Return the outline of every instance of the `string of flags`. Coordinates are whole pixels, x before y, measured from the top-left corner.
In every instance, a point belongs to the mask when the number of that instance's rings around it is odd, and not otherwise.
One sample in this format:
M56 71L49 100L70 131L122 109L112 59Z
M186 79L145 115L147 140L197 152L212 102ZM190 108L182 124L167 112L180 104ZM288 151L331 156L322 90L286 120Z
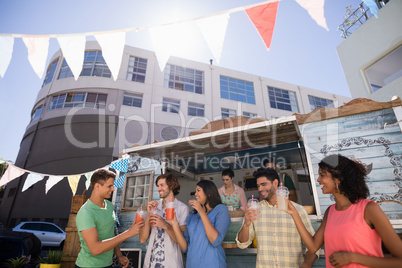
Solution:
M81 73L84 57L86 36L94 36L101 47L104 58L112 74L113 79L116 80L121 64L126 37L126 33L149 30L159 66L162 72L171 54L182 45L183 40L173 37L177 35L183 35L183 29L193 29L185 26L194 25L198 27L217 62L219 63L230 14L241 11L245 12L253 24L268 50L269 50L275 26L276 17L280 0L270 0L259 3L235 8L199 17L157 25L135 27L110 31L67 34L34 35L18 34L0 34L0 78L4 76L12 57L15 38L21 38L28 49L28 59L35 73L42 79L44 73L48 52L50 38L56 38L64 57L72 72L76 81ZM307 10L312 19L321 27L328 30L324 14L324 0L295 0L300 6ZM172 43L168 46L166 42Z
M34 172L20 168L9 162L1 158L0 159L0 164L7 164L8 167L2 176L0 180L0 187L28 173L26 179L22 188L22 193L28 189L33 185L38 182L48 177L45 187L45 194L47 194L50 189L58 183L66 177L73 195L75 195L77 190L78 184L82 175L85 177L85 185L87 190L90 186L91 176L95 170L87 172L81 174L65 175L55 175L39 173ZM108 165L102 168L106 169L110 167L116 170L116 177L115 181L114 186L118 188L123 188L130 159L127 157L119 158Z

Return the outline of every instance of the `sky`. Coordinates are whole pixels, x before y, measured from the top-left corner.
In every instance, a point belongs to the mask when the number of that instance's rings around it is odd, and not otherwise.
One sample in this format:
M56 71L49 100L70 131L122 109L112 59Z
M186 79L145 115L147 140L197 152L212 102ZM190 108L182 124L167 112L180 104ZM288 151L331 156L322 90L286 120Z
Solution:
M244 11L231 13L220 60L216 65L305 87L350 97L349 89L335 48L343 41L337 28L342 23L348 4L355 8L362 2L357 0L326 0L324 7L325 16L329 31L317 25L307 12L293 0L280 0L275 28L269 52L256 30ZM154 26L169 22L197 17L252 4L263 2L263 0L101 0L73 0L65 1L43 0L32 1L22 0L0 0L0 33L40 35L55 34L68 34L114 30L146 26ZM13 56L4 77L0 79L0 113L1 117L0 146L0 158L14 162L18 154L20 143L30 119L33 106L44 79L37 76L28 62L26 47L21 38L15 38ZM194 32L188 37L195 41L176 56L205 63L214 58L200 33ZM127 34L126 44L153 51L149 30ZM60 47L53 37L50 42L47 66L51 57ZM94 40L90 37L86 40Z

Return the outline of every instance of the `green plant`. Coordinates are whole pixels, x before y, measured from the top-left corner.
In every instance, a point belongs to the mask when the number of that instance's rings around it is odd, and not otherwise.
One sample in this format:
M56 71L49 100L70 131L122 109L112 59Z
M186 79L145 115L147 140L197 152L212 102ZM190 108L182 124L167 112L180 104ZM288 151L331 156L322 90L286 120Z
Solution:
M18 257L16 258L12 258L7 261L7 267L14 268L22 268L29 263L28 259L24 257Z
M45 257L44 258L40 256L38 261L39 263L50 264L60 264L62 260L62 252L60 251L55 251L49 250Z

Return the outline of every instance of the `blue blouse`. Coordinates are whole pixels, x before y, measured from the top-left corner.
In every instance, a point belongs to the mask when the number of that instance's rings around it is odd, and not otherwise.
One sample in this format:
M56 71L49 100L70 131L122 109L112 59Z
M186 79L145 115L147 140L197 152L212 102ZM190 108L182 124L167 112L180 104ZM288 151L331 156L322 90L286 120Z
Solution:
M186 265L187 268L207 267L210 268L221 268L226 267L226 256L222 244L224 238L230 226L231 222L227 207L223 204L219 204L207 214L208 217L211 223L218 232L218 236L212 244L210 242L207 236L201 219L199 213L195 214L193 212L189 214L185 231L184 236L187 241L188 247Z

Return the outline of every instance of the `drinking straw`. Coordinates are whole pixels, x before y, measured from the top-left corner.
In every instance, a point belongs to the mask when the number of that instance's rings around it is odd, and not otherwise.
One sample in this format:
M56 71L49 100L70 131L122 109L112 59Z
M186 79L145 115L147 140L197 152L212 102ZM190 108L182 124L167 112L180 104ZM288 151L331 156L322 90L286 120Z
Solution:
M254 195L252 193L252 202L254 199Z

